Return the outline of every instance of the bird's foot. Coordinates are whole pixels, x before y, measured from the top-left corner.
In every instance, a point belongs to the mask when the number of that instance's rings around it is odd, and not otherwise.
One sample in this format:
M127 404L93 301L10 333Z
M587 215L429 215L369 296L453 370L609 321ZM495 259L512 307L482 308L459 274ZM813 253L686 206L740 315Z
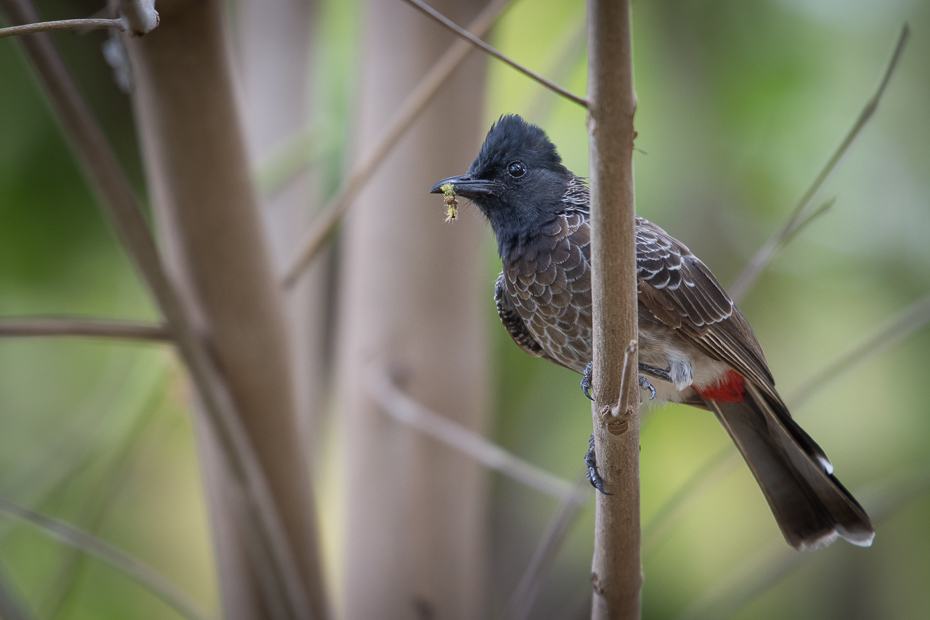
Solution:
M650 390L650 400L654 400L657 395L656 389L654 387L647 378L643 376L639 376L638 381L641 388L646 388Z
M580 383L582 389L586 397L590 400L594 400L590 393L592 387L593 373L593 362L589 362L584 369L583 373L583 377Z
M587 468L587 478L593 487L605 495L613 495L607 491L603 480L598 471L596 459L594 440L594 435L592 434L589 440L589 448L584 458Z

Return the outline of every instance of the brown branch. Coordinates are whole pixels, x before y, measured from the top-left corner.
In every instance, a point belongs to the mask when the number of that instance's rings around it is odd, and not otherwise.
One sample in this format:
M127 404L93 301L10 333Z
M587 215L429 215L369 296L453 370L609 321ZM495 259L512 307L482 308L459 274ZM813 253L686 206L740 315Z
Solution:
M113 568L122 574L132 579L162 600L182 616L194 620L205 620L210 617L184 594L153 569L93 535L68 523L31 510L0 497L0 513L18 520L37 529L42 533L63 543L81 550Z
M34 318L0 318L0 337L31 337L64 336L106 338L164 342L172 339L170 331L163 325L137 323L105 319L88 319L53 317L38 317Z
M905 24L898 39L894 52L877 90L866 104L855 123L814 181L796 205L787 221L783 225L760 249L734 283L729 289L731 297L737 302L742 299L762 272L772 260L777 251L786 244L797 230L807 222L801 220L803 214L808 205L835 169L859 134L874 114L896 68L909 35L909 26ZM820 214L815 212L808 220Z
M631 620L640 618L642 577L640 517L638 384L623 378L626 365L636 369L639 359L635 349L628 350L629 343L637 340L637 296L635 280L634 191L632 155L634 138L633 118L636 106L633 82L629 0L588 0L589 51L589 109L591 209L591 239L595 401L592 407L594 446L600 471L610 495L596 493L594 548L591 577L593 590L592 619ZM612 407L629 403L617 416L610 415ZM621 394L621 383L629 384L624 389L635 394Z
M48 33L19 39L37 74L68 140L92 188L124 247L140 272L175 337L178 350L188 369L207 413L215 428L224 454L233 476L249 499L247 504L264 549L273 562L277 572L273 576L282 591L271 595L288 602L295 616L307 617L305 596L297 579L298 572L269 485L224 379L197 333L161 261L156 245L128 179ZM33 23L41 20L29 0L0 0L0 7L8 22L16 24Z
M486 53L498 59L554 92L573 102L587 109L589 103L583 98L565 89L544 77L520 64L500 52L482 40L456 24L431 7L419 0L404 0L457 35L463 38Z
M577 502L577 492L571 482L537 467L502 448L479 434L424 406L398 388L384 369L372 369L369 376L368 391L374 401L395 421L409 426L437 440L482 464L532 488L567 502ZM586 504L586 498L579 501Z
M4 28L0 28L0 38L60 30L80 30L113 29L121 31L125 29L124 24L118 19L77 19L37 22Z
M407 97L377 141L354 167L335 194L321 210L316 223L300 243L298 253L288 264L282 283L285 288L292 288L306 268L333 233L355 198L438 92L441 87L466 57L471 48L467 41L457 40L438 60ZM492 0L469 25L469 30L480 36L484 35L513 0Z
M526 620L530 615L540 584L554 562L557 553L575 521L592 496L586 470L574 484L571 495L564 498L539 543L529 564L509 601L505 615L506 620Z

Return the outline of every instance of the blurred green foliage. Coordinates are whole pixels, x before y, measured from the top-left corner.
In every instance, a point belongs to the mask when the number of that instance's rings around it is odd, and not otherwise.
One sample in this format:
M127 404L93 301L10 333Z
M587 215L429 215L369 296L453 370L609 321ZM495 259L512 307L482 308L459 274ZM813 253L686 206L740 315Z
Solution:
M837 197L836 205L780 254L742 305L762 343L781 390L786 395L895 312L928 292L930 281L930 3L913 0L766 0L667 0L634 5L635 74L638 97L636 174L638 211L687 243L727 284L780 223L834 149L876 86L902 22L908 20L914 33L882 106L819 198ZM210 544L182 373L165 346L61 340L0 340L0 495L83 526L153 566L209 609L218 610ZM930 466L930 384L922 376L930 367L930 330L925 329L828 385L794 415L831 455L838 475L872 513L888 509L871 550L842 544L803 557L800 565L740 609L734 618L922 618L930 614L930 511L927 476ZM98 209L14 41L0 40L0 315L67 314L152 319L156 312ZM667 539L645 556L645 618L674 618L746 566L780 536L760 491L742 463L697 500ZM573 374L523 354L506 336L489 301L486 315L494 341L492 364L497 390L490 432L505 448L570 479L579 474L590 426L590 411ZM174 613L135 584L92 559L73 564L70 550L0 516L0 563L30 607L46 618L174 618ZM517 0L495 30L491 41L506 53L580 94L586 89L582 1ZM642 436L643 516L646 524L694 473L730 443L725 433L708 413L674 406L649 414ZM356 2L322 1L316 105L321 126L334 127L335 146L323 162L328 193L337 185L349 146L362 10ZM491 612L502 609L556 507L555 500L496 476L492 512ZM583 175L588 167L584 112L494 61L490 62L486 123L505 113L520 113L547 129L571 169ZM128 100L116 89L98 52L103 33L55 35L141 195L144 189ZM540 617L581 617L588 602L592 511L589 506L572 530L534 608ZM40 2L48 19L88 15L99 8L96 2ZM885 500L911 472L924 482L893 506ZM488 291L499 267L490 233L487 238ZM336 501L332 483L322 485L323 501Z

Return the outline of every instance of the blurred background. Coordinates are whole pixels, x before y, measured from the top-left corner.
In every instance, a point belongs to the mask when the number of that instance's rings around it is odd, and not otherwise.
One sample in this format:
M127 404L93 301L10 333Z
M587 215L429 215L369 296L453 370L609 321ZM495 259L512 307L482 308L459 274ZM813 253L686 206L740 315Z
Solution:
M930 293L930 6L926 0L665 1L633 5L637 146L635 160L637 211L686 243L726 285L733 282L759 247L776 231L842 139L879 83L904 21L913 33L878 111L813 203L836 198L831 210L811 223L775 259L741 303L796 419L827 451L840 478L874 518L878 535L869 550L839 542L825 550L797 555L785 545L758 487L713 415L680 406L643 413L644 618L926 618L930 613L930 332L919 318L861 353L848 352ZM424 195L436 179L464 172L491 123L503 113L518 113L547 130L571 170L584 176L589 162L584 111L499 63L471 52L466 96L442 95L426 114L433 142L401 143L393 169L417 168L404 153L453 151L455 161L426 166L399 186L377 176L320 266L315 348L322 361L311 379L314 416L306 425L325 570L337 617L365 617L352 608L353 532L381 509L364 499L374 497L352 467L368 444L352 444L353 347L390 301L361 303L359 265L411 273L384 252L375 260L361 251L375 230L389 231L403 247L405 229L460 243L441 260L425 260L421 277L464 287L475 314L448 320L443 328L477 344L465 353L454 344L443 358L419 360L445 376L465 376L470 383L421 397L435 410L466 400L476 413L467 424L526 461L573 482L581 473L592 421L575 374L522 353L498 323L491 292L500 264L491 232L475 209L462 204L459 223L444 225L442 200ZM168 345L82 339L0 338L0 498L74 523L152 566L215 617L220 611L220 594L185 370ZM159 314L98 207L15 40L0 40L0 316L68 315L156 320ZM262 144L255 129L247 129L258 187L268 205L305 162L313 192L300 207L309 223L399 105L394 94L373 105L384 83L414 81L436 58L426 57L418 68L376 47L409 21L441 50L454 39L404 3L319 0L297 25L307 36L304 133L286 149ZM37 618L171 618L177 613L129 578L37 530L0 513L0 570ZM471 617L500 617L560 502L500 474L477 472L467 483L478 498ZM487 38L501 51L577 93L584 93L587 75L584 1L515 0ZM140 196L148 192L131 102L117 87L100 51L106 33L54 35ZM593 503L579 513L541 586L530 618L582 618L589 606ZM233 70L246 120L259 99L250 93L248 16L262 5L227 1ZM44 19L85 17L102 8L98 1L38 1ZM285 266L294 240L269 206L268 223L276 264ZM809 380L841 358L851 362L847 370L801 393ZM464 26L481 8L466 2L448 14ZM455 490L457 470L450 466L437 482ZM420 201L415 208L393 211L404 195ZM389 520L374 537L393 538ZM423 438L437 454L449 449ZM378 67L369 58L388 54Z

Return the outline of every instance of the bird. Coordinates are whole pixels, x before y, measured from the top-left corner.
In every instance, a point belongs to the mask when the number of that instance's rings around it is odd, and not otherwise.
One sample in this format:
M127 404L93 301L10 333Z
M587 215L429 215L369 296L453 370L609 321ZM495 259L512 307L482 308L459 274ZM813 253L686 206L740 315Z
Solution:
M833 466L819 445L796 423L777 391L761 346L747 320L706 265L683 244L651 221L635 216L639 364L638 373L642 396L656 403L683 403L713 412L732 439L758 483L787 543L799 551L825 547L840 537L857 546L871 546L875 530L866 512L833 474ZM545 131L515 115L503 115L493 124L467 173L436 182L430 193L454 193L472 202L489 222L503 267L493 291L500 320L516 344L526 352L582 374L582 386L588 396L593 361L589 190L586 180L569 171ZM591 449L585 457L592 485L608 494L598 473Z

